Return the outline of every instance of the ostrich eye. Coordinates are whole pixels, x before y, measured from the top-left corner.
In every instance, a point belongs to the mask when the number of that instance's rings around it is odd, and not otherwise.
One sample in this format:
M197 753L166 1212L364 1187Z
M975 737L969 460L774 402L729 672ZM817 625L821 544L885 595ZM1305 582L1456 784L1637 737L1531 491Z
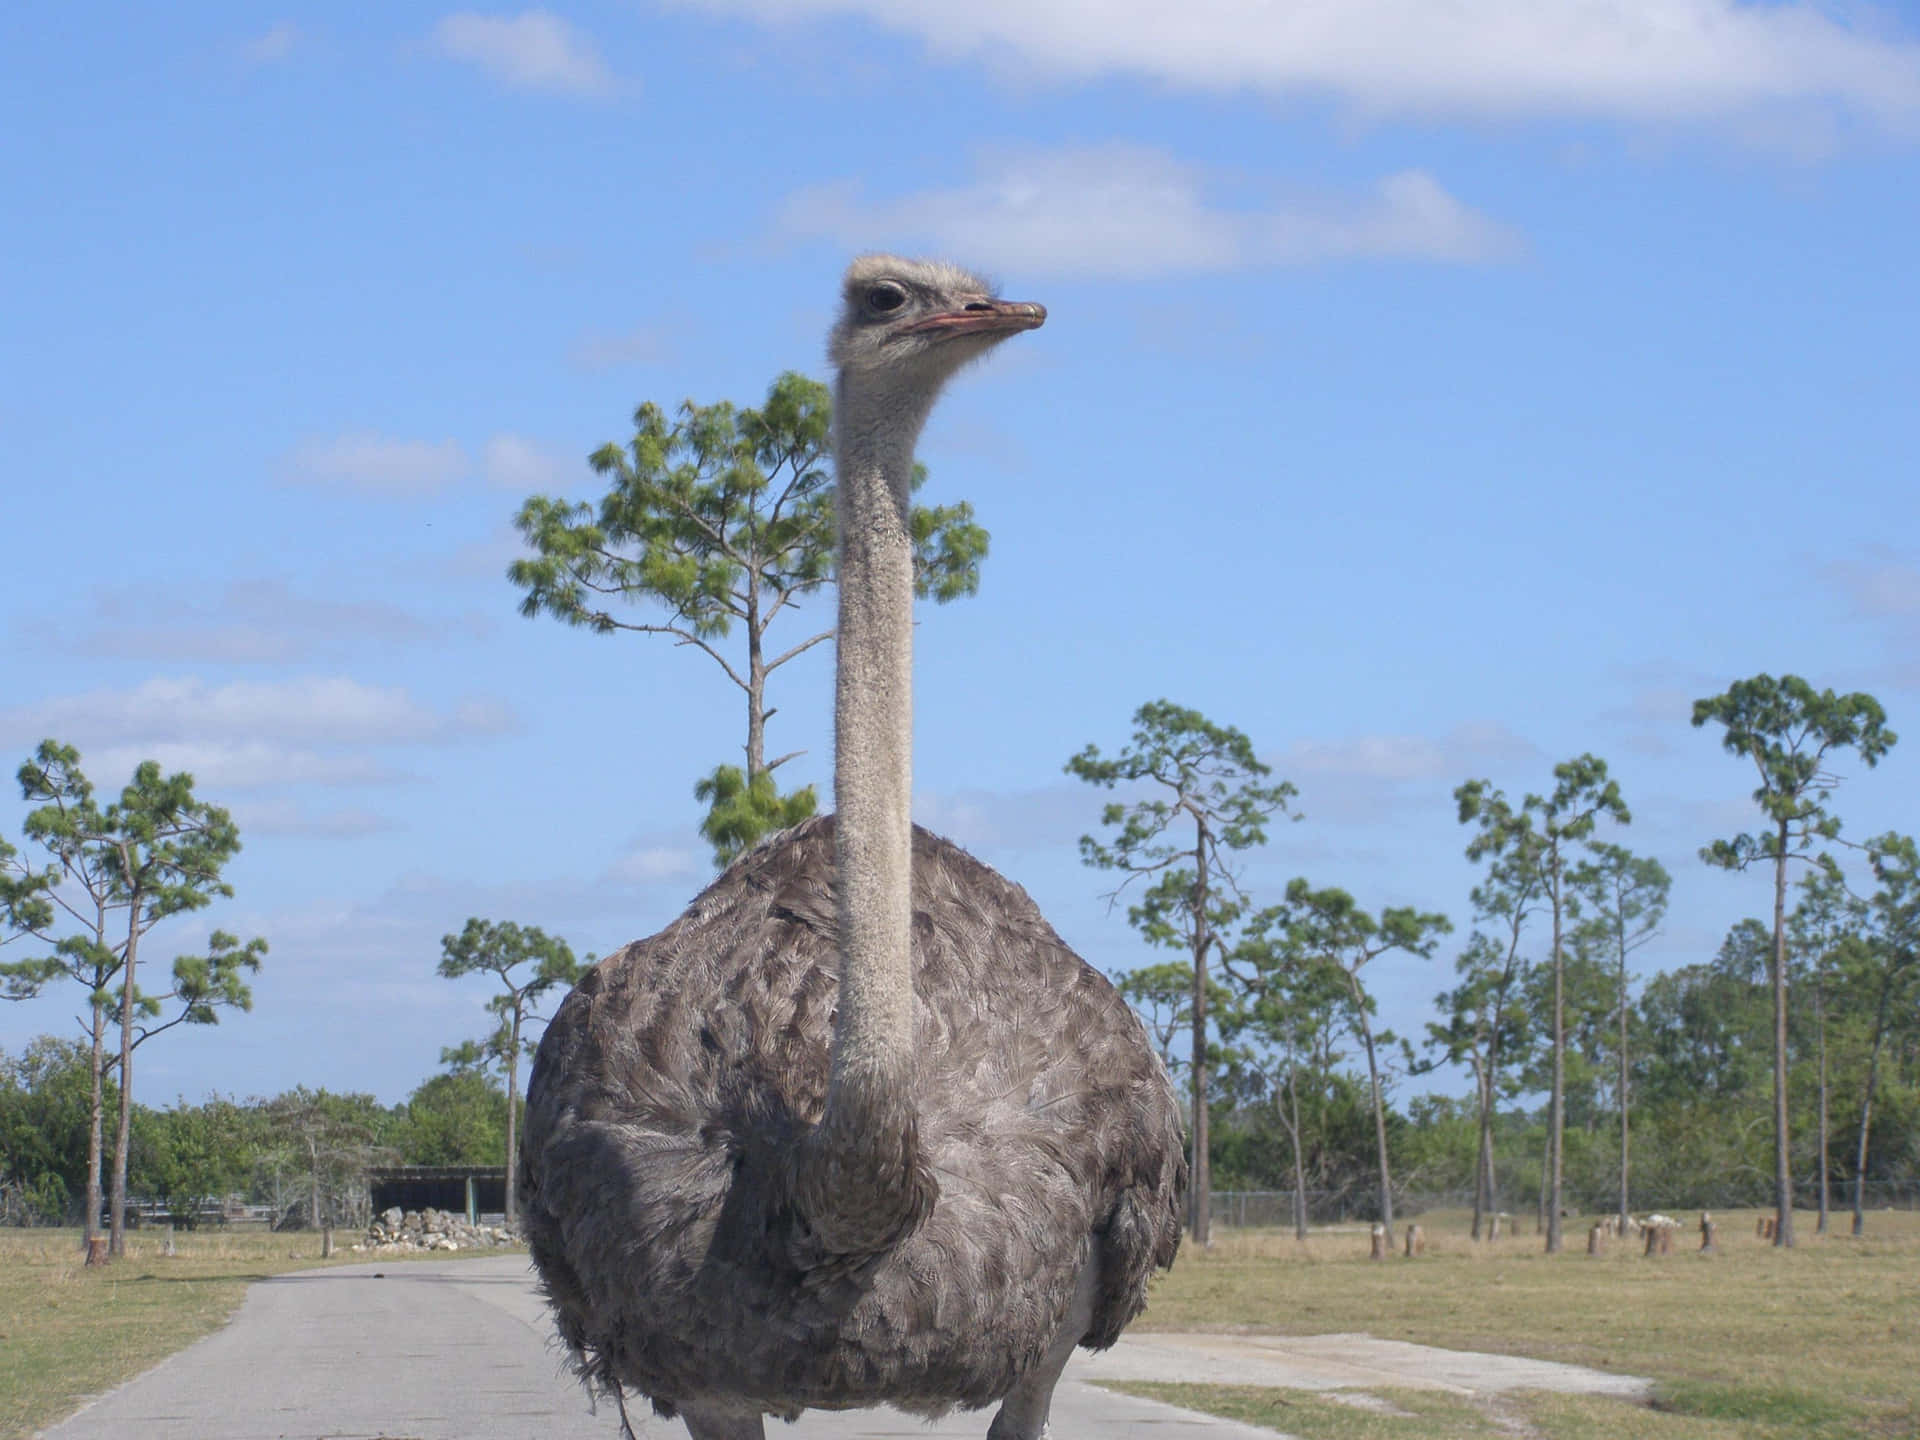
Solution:
M889 283L872 286L867 293L866 300L869 309L877 313L887 313L899 309L907 300L906 292L899 286Z

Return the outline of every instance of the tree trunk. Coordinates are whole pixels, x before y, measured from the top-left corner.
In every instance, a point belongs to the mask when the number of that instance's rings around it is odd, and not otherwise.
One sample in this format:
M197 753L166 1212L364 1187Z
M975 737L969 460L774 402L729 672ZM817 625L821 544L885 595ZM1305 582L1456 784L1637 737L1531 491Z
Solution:
M1630 1112L1629 1097L1628 1020L1629 997L1626 940L1622 921L1619 958L1619 1060L1617 1086L1620 1138L1619 1204L1618 1209L1619 1233L1624 1236L1630 1215L1629 1202L1629 1178L1630 1164L1629 1131Z
M1307 1217L1305 1195L1305 1171L1298 1102L1298 1069L1289 1055L1289 1100L1292 1119L1290 1134L1292 1142L1294 1173L1294 1219L1296 1240L1303 1241L1307 1238Z
M1367 1057L1374 1113L1380 1186L1380 1210L1387 1246L1392 1247L1394 1231L1389 1158L1383 1099L1378 1073L1375 1046L1356 977L1349 975L1355 998L1356 1015Z
M765 770L764 726L766 718L764 706L764 687L766 676L764 665L762 629L759 612L758 577L749 569L746 625L748 648L748 684L747 688L748 722L746 749L746 775L750 786L754 776Z
M1830 1220L1829 1125L1829 1086L1827 1049L1824 1012L1824 983L1816 976L1814 991L1818 1060L1818 1213L1816 1233L1822 1235L1828 1233Z
M105 1264L108 1258L106 1238L100 1231L100 1217L103 1204L102 1161L104 1121L104 1035L106 1016L105 1007L96 1000L91 1004L92 1024L90 1063L89 1148L86 1190L85 1246L86 1264L92 1266Z
M1473 1212L1471 1238L1477 1241L1482 1238L1483 1218L1488 1207L1490 1132L1489 1110L1490 1106L1486 1064L1478 1054L1472 1057L1479 1113L1478 1118Z
M1207 1097L1206 1027L1207 951L1211 941L1206 915L1208 893L1205 827L1197 823L1196 876L1193 895L1194 915L1192 1019L1192 1213L1191 1230L1193 1242L1203 1248L1210 1244L1210 1207L1209 1118Z
M132 892L129 908L129 927L122 973L123 992L120 1016L121 1044L118 1076L119 1099L110 1200L109 1254L117 1258L125 1255L125 1227L127 1166L129 1153L132 1096L131 1059L133 1039L136 955L142 898L136 887Z
M517 1107L517 1061L520 1050L522 1015L519 993L515 993L510 1046L507 1063L508 1096L506 1138L506 1178L504 1204L505 1227L510 1230L515 1229L517 1217L516 1185L517 1181L516 1113Z
M1564 1014L1564 962L1562 928L1563 901L1559 859L1556 853L1553 863L1552 894L1551 901L1553 922L1552 953L1554 977L1553 998L1553 1054L1549 1136L1550 1167L1547 1205L1545 1251L1556 1254L1563 1248L1561 1222L1563 1171L1565 1037Z
M1774 1013L1774 1061L1773 1070L1775 1146L1776 1247L1794 1246L1792 1177L1790 1165L1788 1097L1788 988L1785 919L1787 883L1788 824L1784 821L1779 823L1777 839L1774 916L1774 957L1772 982Z
M1851 1234L1858 1236L1864 1233L1864 1191L1868 1154L1871 1113L1877 1085L1877 1065L1883 1042L1889 995L1892 987L1892 973L1891 968L1883 983L1878 1003L1857 1140Z

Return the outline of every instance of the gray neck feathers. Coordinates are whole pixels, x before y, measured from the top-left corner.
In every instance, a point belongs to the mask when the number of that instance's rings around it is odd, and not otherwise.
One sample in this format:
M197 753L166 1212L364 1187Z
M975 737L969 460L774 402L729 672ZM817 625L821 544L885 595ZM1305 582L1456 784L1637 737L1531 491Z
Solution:
M913 571L909 492L915 442L933 396L851 393L843 377L835 405L839 545L835 744L836 834L842 974L825 1111L808 1147L797 1198L827 1249L845 1253L880 1250L918 1226L938 1191L919 1149L913 1098L913 971L911 953L911 791Z

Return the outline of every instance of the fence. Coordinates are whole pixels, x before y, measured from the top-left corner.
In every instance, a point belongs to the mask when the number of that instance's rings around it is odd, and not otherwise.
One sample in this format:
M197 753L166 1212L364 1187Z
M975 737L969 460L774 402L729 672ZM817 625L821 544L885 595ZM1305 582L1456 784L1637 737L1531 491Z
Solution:
M1774 1204L1771 1186L1745 1180L1703 1183L1682 1196L1631 1196L1634 1212L1641 1214L1657 1211L1768 1209ZM1290 1190L1215 1190L1211 1192L1209 1214L1213 1225L1256 1228L1284 1228L1294 1224L1294 1193ZM1306 1190L1307 1222L1321 1225L1378 1219L1377 1194L1368 1191ZM1898 1181L1867 1181L1865 1189L1865 1210L1920 1211L1920 1184ZM1396 1218L1410 1218L1432 1210L1472 1208L1471 1190L1397 1193L1394 1197ZM1566 1210L1581 1214L1611 1214L1617 1208L1617 1195L1578 1195L1568 1191ZM1530 1190L1521 1195L1501 1195L1501 1208L1524 1217L1535 1211L1537 1196ZM1817 1181L1795 1182L1795 1208L1812 1212L1818 1208ZM1853 1199L1852 1183L1833 1185L1829 1206L1835 1213L1850 1211Z

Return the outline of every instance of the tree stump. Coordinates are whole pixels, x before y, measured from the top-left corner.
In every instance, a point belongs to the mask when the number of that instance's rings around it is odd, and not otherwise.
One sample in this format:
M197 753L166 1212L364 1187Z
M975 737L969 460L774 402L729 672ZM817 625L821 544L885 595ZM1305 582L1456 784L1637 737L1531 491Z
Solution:
M1670 1255L1672 1250L1672 1234L1671 1227L1664 1225L1655 1225L1645 1228L1645 1255L1650 1257Z
M163 1255L169 1258L176 1257L174 1223L169 1221L167 1227Z
M91 1267L108 1265L110 1259L109 1246L109 1237L102 1235L87 1237L86 1244L85 1265Z
M1717 1253L1717 1227L1709 1212L1702 1212L1699 1225L1701 1240L1700 1247L1701 1253Z
M1606 1222L1595 1223L1590 1229L1587 1246L1587 1253L1591 1256L1600 1256L1606 1253L1606 1242L1610 1227Z
M1425 1254L1425 1242L1423 1228L1417 1224L1408 1224L1405 1234L1405 1258L1419 1258Z
M1384 1260L1387 1256L1387 1242L1385 1226L1376 1222L1371 1229L1371 1242L1370 1259L1377 1261Z

